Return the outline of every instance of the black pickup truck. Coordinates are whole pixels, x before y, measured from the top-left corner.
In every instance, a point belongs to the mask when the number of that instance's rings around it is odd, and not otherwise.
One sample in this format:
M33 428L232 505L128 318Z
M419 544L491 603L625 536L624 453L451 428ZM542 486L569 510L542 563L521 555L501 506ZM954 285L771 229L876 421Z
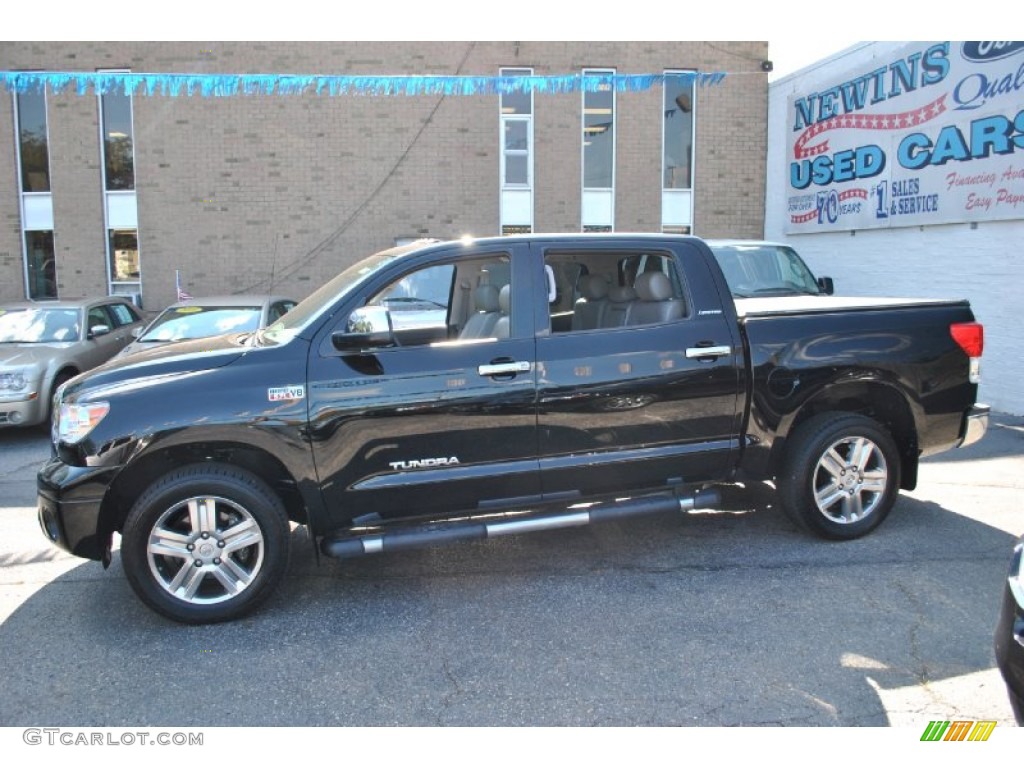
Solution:
M352 265L266 330L173 344L108 363L67 383L55 396L52 458L38 473L39 522L48 539L77 556L110 562L113 534L120 533L122 562L131 587L148 606L173 619L195 624L237 618L263 601L285 575L291 522L307 526L319 554L340 558L708 506L719 503L717 483L773 480L783 509L801 526L828 539L851 539L869 532L885 519L900 488L914 488L919 457L977 440L987 426L987 408L975 405L983 332L966 301L855 299L825 295L813 279L751 298L736 298L711 249L698 237L604 234L511 237L415 244L386 250Z

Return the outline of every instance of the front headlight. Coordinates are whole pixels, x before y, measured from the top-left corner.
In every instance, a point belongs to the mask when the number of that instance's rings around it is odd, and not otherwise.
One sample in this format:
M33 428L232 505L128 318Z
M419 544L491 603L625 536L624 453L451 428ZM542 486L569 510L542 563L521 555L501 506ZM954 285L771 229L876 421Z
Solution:
M56 440L64 443L75 444L88 435L110 411L110 403L102 401L77 404L61 403L55 431Z
M0 373L0 393L17 393L25 391L30 387L32 380L30 368L23 369L10 369Z

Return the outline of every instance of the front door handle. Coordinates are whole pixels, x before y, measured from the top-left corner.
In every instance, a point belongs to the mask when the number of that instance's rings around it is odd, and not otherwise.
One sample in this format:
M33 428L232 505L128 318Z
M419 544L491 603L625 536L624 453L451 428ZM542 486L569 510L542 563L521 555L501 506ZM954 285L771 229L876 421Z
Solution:
M511 361L509 362L497 362L478 366L478 374L481 376L490 376L515 374L528 372L532 370L532 363L527 361L521 361L519 362Z
M728 355L732 352L731 347L727 345L721 346L705 346L691 347L686 349L685 354L688 359L695 359L710 357L718 357Z

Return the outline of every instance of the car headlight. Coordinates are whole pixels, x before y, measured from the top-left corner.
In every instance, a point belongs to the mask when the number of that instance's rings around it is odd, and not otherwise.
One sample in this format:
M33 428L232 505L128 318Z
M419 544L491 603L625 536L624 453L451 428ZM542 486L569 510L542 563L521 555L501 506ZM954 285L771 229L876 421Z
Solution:
M0 393L16 393L24 391L28 389L31 383L32 378L30 375L32 369L12 369L0 373Z
M110 410L110 403L103 401L76 404L61 403L55 431L56 440L64 443L75 444L87 436L100 422Z

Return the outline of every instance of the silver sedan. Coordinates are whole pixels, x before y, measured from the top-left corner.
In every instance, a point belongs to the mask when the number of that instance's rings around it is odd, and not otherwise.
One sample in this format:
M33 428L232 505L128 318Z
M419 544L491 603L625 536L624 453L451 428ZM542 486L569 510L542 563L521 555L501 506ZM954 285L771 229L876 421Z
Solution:
M134 332L144 325L139 312L129 299L115 296L71 301L17 302L0 305L0 427L35 425L49 421L51 399L56 389L67 380L112 358L132 340Z
M227 333L256 331L274 322L295 306L296 302L288 297L260 295L236 295L197 298L172 304L160 313L121 353L121 357L177 341L198 339Z

